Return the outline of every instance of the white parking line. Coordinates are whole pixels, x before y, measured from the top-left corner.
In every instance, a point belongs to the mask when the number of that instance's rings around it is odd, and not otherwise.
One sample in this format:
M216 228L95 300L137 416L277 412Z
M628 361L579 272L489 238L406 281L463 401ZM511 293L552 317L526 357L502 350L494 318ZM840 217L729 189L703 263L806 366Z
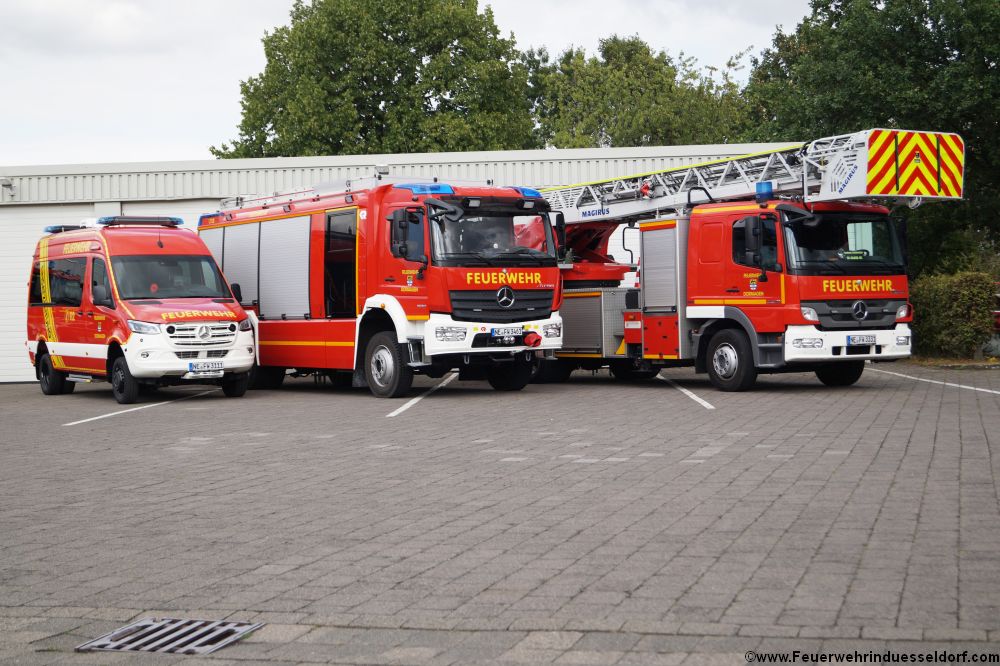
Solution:
M870 371L911 379L917 381L940 385L944 386L1000 395L1000 391L967 385L928 379L874 368L869 368Z
M687 396L707 409L714 410L715 407L692 392L687 389L682 387L672 380L658 375L657 378L669 384L680 391Z
M140 410L163 405L204 395L217 391L217 389L210 390L184 396L170 400L143 405L106 414L63 424L63 426L72 426L94 421Z
M459 376L455 373L452 373L437 384L433 386L428 390L420 395L413 398L400 407L386 415L387 418L397 416L416 404L421 400L441 388L445 386Z

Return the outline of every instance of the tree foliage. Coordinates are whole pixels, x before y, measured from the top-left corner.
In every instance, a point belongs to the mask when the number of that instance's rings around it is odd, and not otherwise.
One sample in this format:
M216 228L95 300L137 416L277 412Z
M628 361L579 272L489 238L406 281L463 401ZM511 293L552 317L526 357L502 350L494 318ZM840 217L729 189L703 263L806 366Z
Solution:
M962 134L967 148L965 200L962 204L929 205L909 214L911 261L916 272L943 271L986 264L1000 246L1000 218L996 213L1000 200L1000 128L995 117L1000 95L1000 4L994 0L813 0L811 14L790 34L776 33L772 46L753 61L753 70L745 94L753 122L749 137L758 140L803 140L875 127L952 131Z
M526 56L535 90L535 111L538 117L540 140L560 148L661 145L695 143L722 143L733 140L746 121L744 105L731 73L736 66L731 62L718 81L710 74L699 73L692 59L674 59L662 51L656 52L640 38L613 36L600 41L599 56L588 57L583 49L571 48L550 62L546 51L531 51Z
M403 3L374 3L363 0L296 0L289 23L263 38L267 63L264 72L241 83L242 115L238 139L211 150L217 157L241 157L510 149L535 147L535 135L528 94L528 73L511 39L501 38L489 7L480 14L476 0L413 0Z

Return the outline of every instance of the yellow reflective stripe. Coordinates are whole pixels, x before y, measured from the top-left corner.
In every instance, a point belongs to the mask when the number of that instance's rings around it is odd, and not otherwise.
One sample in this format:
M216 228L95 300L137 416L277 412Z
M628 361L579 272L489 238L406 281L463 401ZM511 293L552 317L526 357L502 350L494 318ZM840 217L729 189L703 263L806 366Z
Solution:
M665 355L647 354L642 357L648 359L661 359L665 360L674 359L680 358L676 355Z
M602 292L596 291L592 292L565 293L563 295L564 298L578 298L600 296Z
M717 305L754 304L766 304L768 300L763 298L757 299L751 299L694 299L694 305Z
M406 315L407 319L411 321L416 321L429 320L429 315L422 315L419 314L415 315Z

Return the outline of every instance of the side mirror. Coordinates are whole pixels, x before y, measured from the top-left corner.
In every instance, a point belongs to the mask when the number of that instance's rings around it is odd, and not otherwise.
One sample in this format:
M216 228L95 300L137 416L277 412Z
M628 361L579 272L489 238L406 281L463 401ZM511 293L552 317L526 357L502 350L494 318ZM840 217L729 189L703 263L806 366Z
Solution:
M748 260L753 256L758 256L757 260L751 265L759 265L759 251L761 247L761 220L757 217L745 218L744 231L744 238L746 254Z
M564 214L561 212L555 212L554 215L555 220L554 225L557 241L560 248L566 247L566 227Z
M113 301L111 299L106 286L104 285L94 285L92 289L92 299L94 304L106 307L114 307Z
M233 283L230 285L233 296L238 303L243 303L243 297L241 287L239 283Z
M423 211L418 209L397 209L389 215L390 225L390 250L393 256L416 262L427 263L427 259L423 254L423 242L410 243L409 241L414 239L414 232L417 238L422 237L423 230L421 226L424 218ZM417 229L412 229L411 225L417 226Z

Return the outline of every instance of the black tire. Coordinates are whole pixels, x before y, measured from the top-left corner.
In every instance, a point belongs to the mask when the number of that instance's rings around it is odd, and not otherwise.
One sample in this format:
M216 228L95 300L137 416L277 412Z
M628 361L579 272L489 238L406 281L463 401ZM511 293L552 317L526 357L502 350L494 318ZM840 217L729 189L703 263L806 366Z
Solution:
M659 374L659 368L637 368L632 360L626 360L624 361L615 361L610 364L610 374L617 380L625 382L642 381L652 379Z
M543 360L539 361L538 370L537 370L532 381L536 383L562 383L568 380L575 369L575 365L569 362L560 360Z
M719 390L730 392L746 391L754 385L758 376L748 338L741 330L725 329L716 333L709 342L706 361L709 376L712 383Z
M39 384L44 395L54 395L71 394L75 388L75 383L71 382L66 379L66 374L55 369L48 353L43 353L37 362Z
M286 374L285 368L265 366L261 366L254 364L251 369L248 376L248 385L250 390L275 390L280 389L285 378Z
M224 377L221 387L223 392L226 397L235 398L242 397L247 392L250 381L249 372Z
M815 373L820 381L827 386L836 387L850 386L857 382L863 374L865 367L865 361L851 361L832 364L816 369Z
M110 380L114 397L119 404L130 404L135 403L138 397L139 393L140 384L131 374L124 356L118 356L113 362Z
M523 389L531 380L535 370L534 364L519 357L511 362L498 363L490 367L487 372L487 380L494 389L500 391L518 391Z
M375 334L367 345L365 356L365 378L372 395L382 398L397 398L406 395L412 386L413 378L413 370L407 364L409 360L408 351L398 343L394 332L385 331Z

